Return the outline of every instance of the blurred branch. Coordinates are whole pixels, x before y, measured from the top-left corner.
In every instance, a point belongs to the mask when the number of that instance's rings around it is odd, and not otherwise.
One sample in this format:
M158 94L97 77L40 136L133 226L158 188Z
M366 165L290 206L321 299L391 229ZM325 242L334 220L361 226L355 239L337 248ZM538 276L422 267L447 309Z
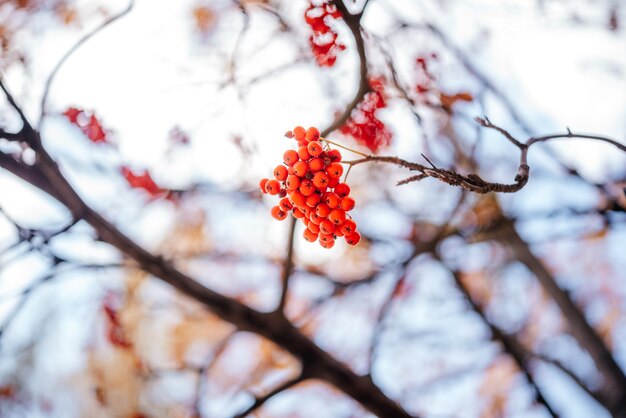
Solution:
M472 298L471 292L464 284L459 271L450 269L451 274L457 287L465 297L466 300L474 312L479 315L483 322L489 329L493 340L499 342L502 346L505 352L511 356L535 393L535 401L546 409L549 415L555 418L559 416L548 403L543 395L541 390L535 381L530 371L529 357L527 352L522 345L513 335L507 334L489 320L482 306ZM441 261L438 254L434 256Z
M254 403L248 408L244 411L234 416L233 418L243 418L247 416L263 406L268 400L282 392L289 389L307 379L307 378L304 372L298 376L281 384L274 389L262 396L255 398Z
M321 133L321 137L326 137L332 132L344 125L351 116L352 112L370 90L368 76L367 61L363 36L361 31L360 20L362 15L365 10L365 5L362 11L357 15L350 14L342 0L332 0L332 4L334 4L341 13L343 18L353 35L358 56L359 62L358 89L352 100L340 115L336 117L332 124L326 128Z
M512 220L503 216L487 233L491 238L501 242L512 250L514 257L532 272L545 290L557 304L565 321L569 324L571 334L589 354L593 360L598 370L605 380L598 392L607 401L604 405L611 413L617 415L626 413L626 377L607 346L587 320L583 312L574 302L568 293L559 286L556 279L540 260L533 253L528 244L518 233Z
M130 12L134 5L134 0L130 0L128 6L123 10L107 19L91 31L86 34L67 51L57 63L49 75L46 81L40 105L40 114L37 129L40 132L46 111L47 100L51 86L57 74L65 62L85 43L91 38L109 25L121 18Z
M296 224L296 217L290 217L289 222L287 242L287 250L283 265L281 280L282 286L279 304L276 310L279 312L283 311L285 306L287 297L289 282L293 268L294 239Z

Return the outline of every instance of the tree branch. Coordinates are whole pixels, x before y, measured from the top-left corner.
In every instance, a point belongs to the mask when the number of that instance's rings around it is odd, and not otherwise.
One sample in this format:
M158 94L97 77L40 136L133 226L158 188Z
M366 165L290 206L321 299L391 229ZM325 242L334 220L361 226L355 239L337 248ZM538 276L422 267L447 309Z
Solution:
M332 124L321 132L321 136L325 137L346 123L351 116L352 112L370 90L364 41L360 25L360 17L364 10L358 15L354 15L350 14L342 0L333 0L332 2L341 13L343 18L353 35L358 55L359 63L358 88L352 100L340 115L336 117Z

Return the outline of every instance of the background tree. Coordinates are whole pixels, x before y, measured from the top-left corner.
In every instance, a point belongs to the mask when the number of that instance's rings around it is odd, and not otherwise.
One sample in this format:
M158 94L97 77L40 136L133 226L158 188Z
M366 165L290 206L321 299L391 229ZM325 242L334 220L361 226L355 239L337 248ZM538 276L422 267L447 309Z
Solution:
M495 1L297 1L101 2L21 0L0 3L0 25L3 104L0 123L0 316L0 413L5 416L171 417L318 416L443 417L626 417L624 242L626 168L623 7L616 1L507 2ZM262 194L258 184L297 142L282 135L297 125L320 127L326 145L343 153L344 173L357 206L351 213L363 238L355 247L338 240L331 250L303 240L303 227L290 216L278 223L269 214L277 199Z

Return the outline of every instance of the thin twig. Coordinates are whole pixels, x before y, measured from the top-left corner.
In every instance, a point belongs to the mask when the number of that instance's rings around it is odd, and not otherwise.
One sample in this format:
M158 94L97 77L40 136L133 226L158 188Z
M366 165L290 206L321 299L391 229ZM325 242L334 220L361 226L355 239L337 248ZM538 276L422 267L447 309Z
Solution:
M51 86L57 74L67 60L85 43L91 38L109 25L116 21L130 12L134 5L134 0L130 0L128 6L123 10L107 19L94 29L86 34L67 51L57 63L49 75L46 81L40 105L40 115L37 127L37 130L40 131L46 114L46 110L47 100Z
M247 416L263 406L268 400L280 393L300 383L306 379L306 377L304 373L296 377L283 383L263 396L257 397L252 405L244 411L234 416L233 418L243 418Z

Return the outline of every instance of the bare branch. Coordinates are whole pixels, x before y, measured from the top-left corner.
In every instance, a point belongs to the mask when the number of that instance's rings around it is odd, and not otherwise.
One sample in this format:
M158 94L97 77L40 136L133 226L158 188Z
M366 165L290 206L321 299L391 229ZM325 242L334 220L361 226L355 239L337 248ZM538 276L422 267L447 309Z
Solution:
M519 148L522 149L526 146L516 139L507 131L502 128L495 125L485 116L484 118L476 117L475 120L480 126L487 128L493 129L499 132L504 136L511 142Z

